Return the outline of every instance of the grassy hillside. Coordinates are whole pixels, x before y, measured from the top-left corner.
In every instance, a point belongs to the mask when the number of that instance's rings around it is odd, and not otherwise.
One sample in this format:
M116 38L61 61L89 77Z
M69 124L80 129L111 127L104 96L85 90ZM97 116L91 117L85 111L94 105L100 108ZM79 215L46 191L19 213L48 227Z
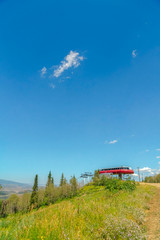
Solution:
M56 240L71 239L69 240L83 239L87 240L100 239L138 239L136 240L145 239L144 218L145 211L148 207L148 202L154 191L154 188L149 186L138 186L136 190L132 192L125 192L121 191L116 193L111 193L103 187L85 186L81 191L78 197L60 202L50 206L25 214L17 214L0 220L0 240L15 240L32 239L36 240L41 239Z

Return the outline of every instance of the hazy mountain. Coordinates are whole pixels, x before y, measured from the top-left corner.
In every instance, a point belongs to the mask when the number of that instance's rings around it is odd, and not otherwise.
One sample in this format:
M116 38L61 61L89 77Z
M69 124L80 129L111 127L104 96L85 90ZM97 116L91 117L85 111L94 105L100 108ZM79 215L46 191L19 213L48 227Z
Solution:
M13 181L0 179L0 184L2 187L2 189L0 191L0 199L4 199L8 198L11 194L15 193L18 194L22 194L27 191L31 191L32 187L31 185L23 183L15 182Z
M26 189L30 189L32 186L28 184L16 182L13 181L0 179L0 185L4 188L10 188L8 189L14 188L12 189L19 188Z

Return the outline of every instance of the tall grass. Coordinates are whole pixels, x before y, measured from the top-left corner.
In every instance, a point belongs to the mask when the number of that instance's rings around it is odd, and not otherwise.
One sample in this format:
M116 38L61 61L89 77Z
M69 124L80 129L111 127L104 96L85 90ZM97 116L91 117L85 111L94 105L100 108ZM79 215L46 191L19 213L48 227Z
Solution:
M17 214L10 216L5 219L0 220L0 240L39 240L37 239L46 240L61 240L65 239L76 240L80 239L84 240L103 239L109 240L110 239L138 239L136 240L146 239L145 236L144 221L145 211L148 207L148 201L154 192L154 188L149 186L138 186L136 190L132 192L121 191L119 192L113 193L101 186L85 186L80 192L79 196L69 200L63 200L62 202L24 214Z

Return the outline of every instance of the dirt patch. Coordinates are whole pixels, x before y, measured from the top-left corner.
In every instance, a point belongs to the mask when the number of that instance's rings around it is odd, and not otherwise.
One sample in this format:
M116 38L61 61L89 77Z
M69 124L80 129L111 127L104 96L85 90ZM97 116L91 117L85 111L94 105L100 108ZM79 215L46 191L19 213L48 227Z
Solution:
M157 188L155 196L153 197L150 203L150 208L147 215L146 219L147 235L148 236L147 240L160 240L160 184L158 183L155 183L151 184L145 184L148 185L156 186Z

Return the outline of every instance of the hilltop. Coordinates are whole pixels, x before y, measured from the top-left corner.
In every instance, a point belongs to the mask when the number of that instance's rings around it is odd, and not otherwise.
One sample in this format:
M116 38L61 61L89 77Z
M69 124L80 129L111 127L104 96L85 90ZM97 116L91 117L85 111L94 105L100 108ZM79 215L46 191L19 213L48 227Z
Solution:
M14 240L13 239L19 240L24 239L46 239L51 240L55 239L60 240L67 239L74 240L79 239L83 240L104 239L126 239L135 239L139 240L146 239L145 236L146 235L144 221L146 211L149 207L148 203L155 191L153 186L137 186L136 190L132 191L119 191L114 193L106 190L104 186L86 186L80 190L78 196L69 199L63 200L47 207L42 207L38 210L34 210L28 213L24 214L19 213L0 220L0 239Z

